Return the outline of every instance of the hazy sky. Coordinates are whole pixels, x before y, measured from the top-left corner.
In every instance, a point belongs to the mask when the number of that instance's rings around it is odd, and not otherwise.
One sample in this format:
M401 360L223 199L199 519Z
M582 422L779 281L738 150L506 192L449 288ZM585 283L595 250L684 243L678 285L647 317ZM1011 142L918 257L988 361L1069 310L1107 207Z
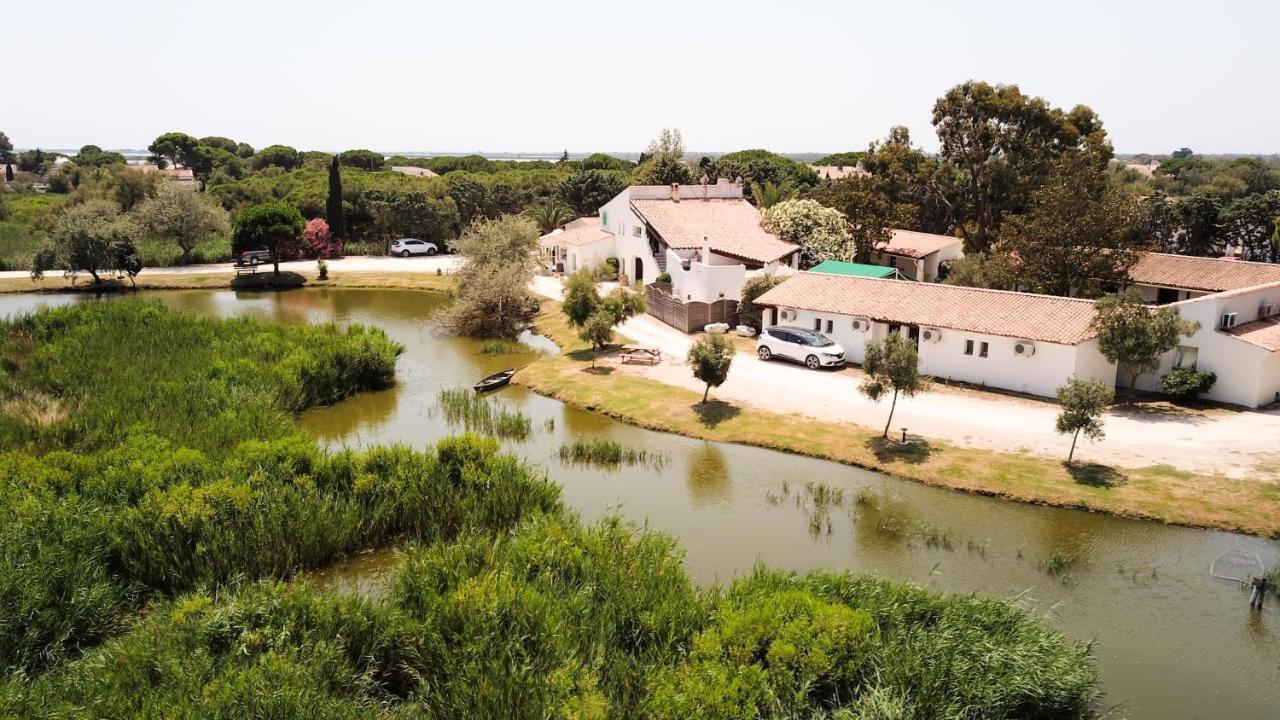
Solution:
M1073 3L774 0L770 2L557 0L535 2L374 0L345 1L7 0L0 9L6 67L0 74L0 126L19 147L144 146L163 131L225 135L258 147L278 142L306 149L549 151L640 151L662 126L680 127L690 150L732 150L755 146L790 152L859 149L900 123L927 149L937 145L930 123L932 102L952 85L970 79L1012 83L1065 108L1082 102L1099 112L1119 152L1166 152L1186 144L1199 152L1279 152L1280 143L1280 2L1078 1Z

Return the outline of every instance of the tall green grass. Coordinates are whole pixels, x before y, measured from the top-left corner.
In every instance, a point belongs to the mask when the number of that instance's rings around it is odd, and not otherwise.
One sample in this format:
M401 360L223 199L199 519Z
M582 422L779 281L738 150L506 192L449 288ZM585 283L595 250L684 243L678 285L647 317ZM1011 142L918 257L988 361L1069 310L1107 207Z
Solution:
M561 444L557 452L558 458L563 462L574 464L589 465L607 468L615 468L624 465L640 465L659 471L666 463L666 457L660 453L651 452L645 449L629 447L609 438L579 438Z
M524 440L532 433L532 423L528 416L518 409L507 408L491 401L470 388L445 388L438 393L436 408L442 413L449 424L466 430L500 438Z
M1083 718L1091 714L1097 670L1088 650L1001 601L938 594L873 578L823 572L803 576L760 569L722 590L694 590L675 542L661 533L629 527L612 518L586 528L572 519L541 516L508 535L466 534L456 541L409 549L384 598L372 599L318 592L305 585L264 584L224 593L198 592L158 605L137 630L34 682L12 683L0 691L0 711L23 717L62 717L86 710L97 717L132 717L160 707L170 716L626 718L960 717Z
M292 428L291 413L392 381L398 347L379 331L331 326L287 327L252 321L201 319L173 313L151 303L108 302L48 311L4 325L0 364L0 435L9 451L0 454L0 673L47 669L118 630L130 612L149 599L242 578L282 578L364 547L404 536L429 541L450 537L467 528L507 528L526 513L553 509L557 491L513 459L498 455L495 441L467 436L443 442L429 454L389 447L361 453L326 454Z

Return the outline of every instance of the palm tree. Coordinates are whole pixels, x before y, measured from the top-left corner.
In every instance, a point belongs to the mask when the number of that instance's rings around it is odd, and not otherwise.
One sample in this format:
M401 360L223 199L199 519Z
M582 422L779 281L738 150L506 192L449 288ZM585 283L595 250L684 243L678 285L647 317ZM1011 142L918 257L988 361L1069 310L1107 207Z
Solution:
M533 204L525 210L525 215L534 220L542 233L548 233L565 224L575 219L576 215L568 206L556 201L550 201Z
M758 209L762 210L784 201L795 199L798 193L796 189L785 183L777 184L770 182L754 183L750 187L752 196Z

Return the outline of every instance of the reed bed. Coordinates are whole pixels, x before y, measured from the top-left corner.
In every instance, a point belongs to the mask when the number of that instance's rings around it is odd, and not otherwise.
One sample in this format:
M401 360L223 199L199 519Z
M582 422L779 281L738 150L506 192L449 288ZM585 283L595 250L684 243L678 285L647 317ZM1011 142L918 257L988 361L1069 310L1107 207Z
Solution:
M32 718L76 715L86 708L99 717L132 717L158 707L175 716L238 717L248 708L277 717L521 717L636 718L742 717L1085 718L1093 713L1097 671L1087 645L1077 644L1002 601L936 593L871 577L821 572L802 575L759 569L721 589L695 590L682 566L682 552L669 536L608 519L586 527L571 518L542 515L497 538L480 532L408 549L386 595L376 599L320 592L304 584L257 584L220 593L196 592L159 604L138 629L43 677L0 687L0 712Z
M436 408L441 411L449 424L463 428L468 432L474 432L505 439L524 440L532 433L531 419L520 410L503 407L468 388L459 388L442 389L437 398Z
M640 448L630 447L608 438L579 438L562 444L557 451L557 457L563 462L570 464L594 466L609 469L625 466L644 466L654 470L659 470L667 463L665 455Z

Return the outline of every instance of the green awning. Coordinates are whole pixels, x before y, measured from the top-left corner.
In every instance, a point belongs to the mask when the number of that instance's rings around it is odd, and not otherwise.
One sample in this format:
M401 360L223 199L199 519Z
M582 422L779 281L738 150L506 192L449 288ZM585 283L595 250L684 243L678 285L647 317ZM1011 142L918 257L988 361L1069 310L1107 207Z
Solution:
M826 260L811 268L811 272L832 274L848 276L876 278L885 278L893 276L896 272L895 268L874 265L855 263L832 260Z

